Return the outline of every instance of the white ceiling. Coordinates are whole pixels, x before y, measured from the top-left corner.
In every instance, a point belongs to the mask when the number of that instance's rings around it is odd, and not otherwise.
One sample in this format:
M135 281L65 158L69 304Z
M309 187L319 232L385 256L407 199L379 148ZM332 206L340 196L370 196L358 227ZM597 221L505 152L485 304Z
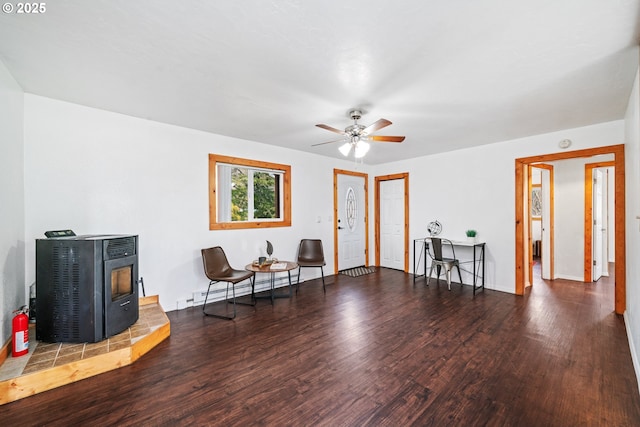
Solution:
M346 113L355 106L366 112L360 122L366 125L384 117L394 123L375 134L407 136L402 144L374 143L364 163L376 164L623 118L638 65L640 0L397 0L393 1L373 0L136 0L48 0L43 15L0 13L0 59L26 92L157 121L340 158L338 143L311 147L338 136L314 126L318 122L342 129L351 123Z

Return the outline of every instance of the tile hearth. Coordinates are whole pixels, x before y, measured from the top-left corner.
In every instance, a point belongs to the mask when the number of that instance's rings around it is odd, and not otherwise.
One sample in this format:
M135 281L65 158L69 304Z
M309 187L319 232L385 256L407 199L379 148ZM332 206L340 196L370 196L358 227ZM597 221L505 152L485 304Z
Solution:
M24 397L130 364L168 337L170 333L169 320L157 301L157 297L146 297L144 303L141 299L139 319L134 325L119 334L97 343L44 343L31 339L29 353L18 358L8 357L0 367L0 404L7 403ZM35 326L30 324L29 337L35 337Z

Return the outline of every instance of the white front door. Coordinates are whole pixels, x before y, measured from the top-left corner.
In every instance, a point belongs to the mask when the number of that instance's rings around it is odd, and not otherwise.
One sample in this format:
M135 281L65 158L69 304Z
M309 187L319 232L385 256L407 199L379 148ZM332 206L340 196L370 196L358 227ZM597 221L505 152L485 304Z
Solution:
M365 205L365 184L364 177L342 174L337 174L337 180L338 184L337 221L336 225L338 229L338 271L365 265L365 211L367 208Z
M404 242L405 238L404 233L405 224L404 179L395 179L391 180L381 181L379 185L380 196L380 266L404 271Z
M603 235L602 233L604 229L603 224L603 193L602 189L603 183L603 174L601 169L593 169L593 189L592 193L593 197L592 211L593 217L592 240L592 259L593 263L592 270L592 281L597 281L602 276L603 244Z

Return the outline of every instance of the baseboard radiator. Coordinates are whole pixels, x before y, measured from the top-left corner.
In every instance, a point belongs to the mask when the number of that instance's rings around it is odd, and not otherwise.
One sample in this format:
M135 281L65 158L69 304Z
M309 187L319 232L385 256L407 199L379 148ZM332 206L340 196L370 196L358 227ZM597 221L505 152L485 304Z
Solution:
M223 282L219 282L210 291L207 298L207 288L193 292L193 305L200 305L204 303L206 297L208 303L226 299L225 298L227 284ZM270 290L270 279L268 274L256 274L255 291L257 293ZM247 280L236 285L236 297L246 295L250 295L251 291L251 282ZM287 274L275 276L274 288L289 287L289 280ZM298 276L298 272L291 271L291 280L292 286L296 284ZM229 298L231 298L231 288L229 291Z

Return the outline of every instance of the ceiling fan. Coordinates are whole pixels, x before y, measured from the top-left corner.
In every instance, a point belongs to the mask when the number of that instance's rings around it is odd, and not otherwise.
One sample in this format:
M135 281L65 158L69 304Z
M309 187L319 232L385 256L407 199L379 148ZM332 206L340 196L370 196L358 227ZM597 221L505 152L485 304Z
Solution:
M385 119L380 119L368 126L361 125L358 122L362 115L362 111L355 109L349 112L349 116L355 123L346 127L344 131L324 124L317 124L316 126L335 133L343 135L343 137L339 139L312 145L315 146L344 141L345 143L339 147L340 152L347 157L353 148L355 158L362 158L368 151L371 145L366 141L383 142L390 142L399 143L405 140L405 136L387 136L371 135L371 133L388 126L393 123Z

